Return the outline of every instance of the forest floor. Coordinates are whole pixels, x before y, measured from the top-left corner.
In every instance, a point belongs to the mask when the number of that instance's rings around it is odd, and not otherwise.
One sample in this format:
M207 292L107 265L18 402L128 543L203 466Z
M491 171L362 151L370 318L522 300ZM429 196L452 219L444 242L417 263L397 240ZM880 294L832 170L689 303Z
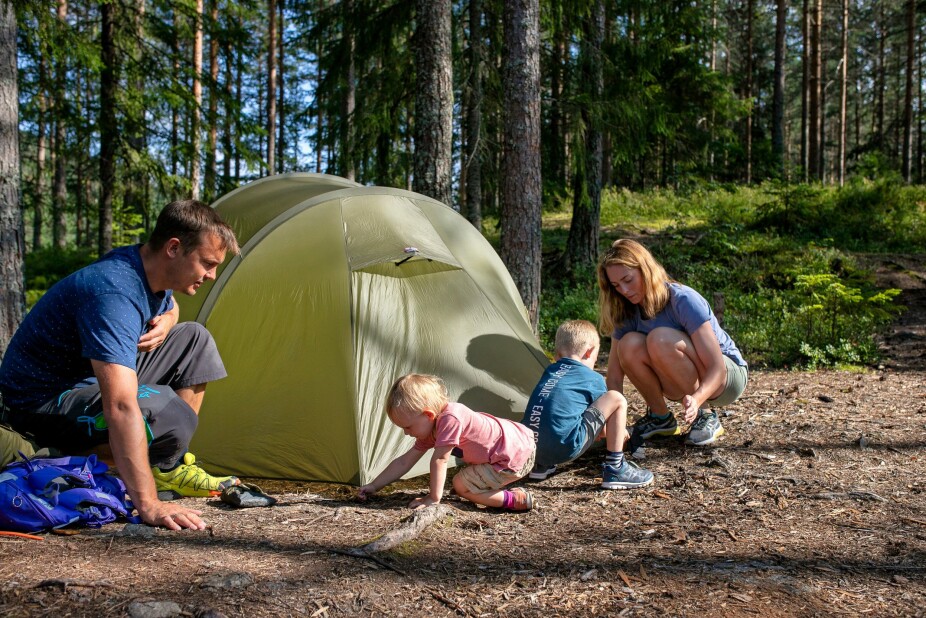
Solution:
M884 364L863 371L753 372L746 395L723 412L726 435L713 447L693 448L674 440L648 442L643 464L655 473L655 484L639 491L600 490L600 451L588 454L545 481L530 484L538 507L520 515L479 508L451 496L445 501L453 514L426 529L417 539L370 560L338 553L368 542L396 526L408 513L406 503L426 486L420 479L363 503L355 502L351 488L321 484L260 482L279 502L275 507L235 510L214 499L186 500L205 512L211 531L174 533L143 527L149 536L132 535L121 523L68 536L46 535L42 541L0 538L0 616L331 616L352 615L437 616L833 616L926 616L926 255L867 256L883 285L902 288L907 310L884 340ZM640 414L642 400L630 391L631 415Z

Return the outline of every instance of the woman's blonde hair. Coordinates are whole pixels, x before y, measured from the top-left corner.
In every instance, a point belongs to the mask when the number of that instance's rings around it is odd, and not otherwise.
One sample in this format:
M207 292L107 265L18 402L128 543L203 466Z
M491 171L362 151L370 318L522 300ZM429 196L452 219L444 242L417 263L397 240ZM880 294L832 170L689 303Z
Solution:
M386 412L390 418L394 418L397 414L412 415L422 414L425 409L430 409L439 414L449 401L448 391L443 381L436 376L424 374L408 374L397 379L390 389L386 399Z
M599 329L602 335L611 336L614 330L633 314L634 305L616 290L611 284L606 269L610 266L619 265L638 270L642 280L643 298L638 305L643 319L651 319L664 308L669 299L669 292L666 284L675 281L669 277L664 268L643 245L631 239L620 239L615 241L602 258L597 269L599 289Z

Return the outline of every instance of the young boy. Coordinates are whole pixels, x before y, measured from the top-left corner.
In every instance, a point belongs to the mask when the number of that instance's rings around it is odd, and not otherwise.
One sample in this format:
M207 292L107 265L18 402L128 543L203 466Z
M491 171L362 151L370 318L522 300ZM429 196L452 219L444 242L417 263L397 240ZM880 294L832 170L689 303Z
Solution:
M457 472L453 479L453 486L459 496L479 504L514 511L529 511L533 505L532 495L521 487L508 490L502 488L526 475L534 466L535 448L532 433L521 424L474 411L459 403L451 402L445 385L438 377L428 375L410 374L398 379L391 388L386 400L386 411L391 421L417 441L408 451L394 460L370 483L360 488L358 497L363 499L406 474L427 450L434 449L430 465L430 491L428 496L417 498L410 503L411 508L439 503L442 498L447 466L451 455L461 456L468 466Z
M593 444L603 428L606 428L606 443L607 453L603 469L602 487L608 489L626 489L646 486L653 482L653 474L624 459L622 448L628 436L626 429L626 400L620 392L607 389L604 378L594 370L599 351L600 338L594 325L584 320L567 321L558 328L555 338L554 363L547 368L529 399L522 423L534 432L537 448L535 469L529 474L530 479L543 480L556 471L556 464L570 461L580 456Z

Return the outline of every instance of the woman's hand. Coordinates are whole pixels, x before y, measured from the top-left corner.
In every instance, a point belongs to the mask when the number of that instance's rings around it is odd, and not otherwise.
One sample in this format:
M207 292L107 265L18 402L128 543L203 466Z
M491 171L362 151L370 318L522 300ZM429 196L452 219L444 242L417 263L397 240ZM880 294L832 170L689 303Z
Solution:
M685 422L690 424L696 419L700 406L700 405L696 398L691 395L685 395L681 401L681 403L683 410Z

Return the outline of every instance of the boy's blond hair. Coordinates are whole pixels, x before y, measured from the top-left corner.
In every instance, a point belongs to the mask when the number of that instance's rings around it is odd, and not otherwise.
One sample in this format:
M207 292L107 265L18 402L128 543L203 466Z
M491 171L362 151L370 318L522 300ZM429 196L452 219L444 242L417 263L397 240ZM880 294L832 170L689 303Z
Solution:
M439 377L425 374L408 374L397 379L390 389L386 399L386 411L390 418L394 418L398 414L418 415L428 408L438 414L446 406L449 401L448 391L444 383Z
M596 326L586 320L574 320L563 323L557 330L554 344L555 352L561 357L565 357L581 355L588 350L600 345L600 339Z

